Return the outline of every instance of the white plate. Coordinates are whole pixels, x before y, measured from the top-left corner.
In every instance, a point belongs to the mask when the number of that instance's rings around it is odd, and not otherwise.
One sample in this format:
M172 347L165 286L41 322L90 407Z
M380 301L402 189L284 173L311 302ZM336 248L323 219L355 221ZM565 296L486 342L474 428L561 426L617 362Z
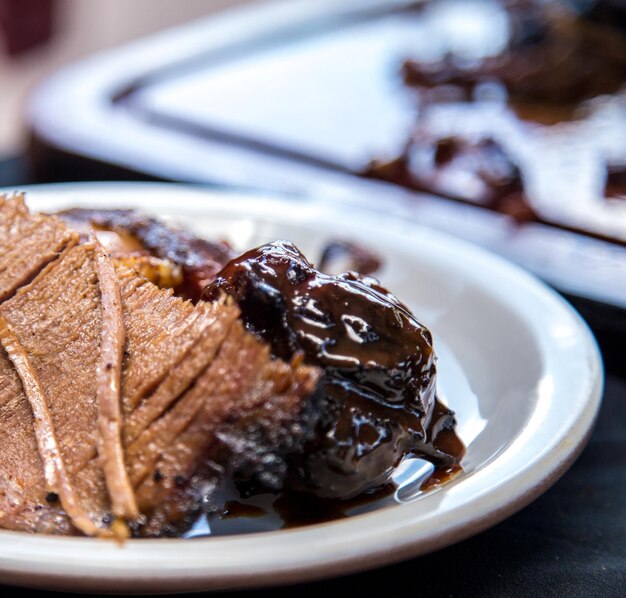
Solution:
M320 201L283 199L215 192L192 187L155 184L88 184L35 187L28 189L28 203L33 209L50 211L71 206L133 207L175 220L208 237L228 239L241 249L279 238L292 240L313 260L327 239L339 237L362 241L386 259L380 280L412 308L418 318L433 330L439 361L441 395L458 416L460 435L468 446L463 474L439 489L423 494L409 504L395 504L364 515L308 527L264 533L195 539L134 540L122 544L85 538L60 538L1 531L0 536L0 581L85 591L183 591L254 586L293 582L356 571L429 552L479 532L519 510L548 487L568 468L585 444L598 409L603 382L602 367L596 343L582 320L565 302L530 275L492 255L464 243L410 223Z

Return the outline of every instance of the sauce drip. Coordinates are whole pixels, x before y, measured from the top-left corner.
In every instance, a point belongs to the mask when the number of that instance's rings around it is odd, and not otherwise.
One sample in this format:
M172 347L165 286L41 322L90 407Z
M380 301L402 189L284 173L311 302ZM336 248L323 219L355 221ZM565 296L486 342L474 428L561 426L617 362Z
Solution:
M230 500L225 503L223 514L221 516L222 519L227 519L245 517L255 518L267 515L265 509L255 505L243 503L236 500Z

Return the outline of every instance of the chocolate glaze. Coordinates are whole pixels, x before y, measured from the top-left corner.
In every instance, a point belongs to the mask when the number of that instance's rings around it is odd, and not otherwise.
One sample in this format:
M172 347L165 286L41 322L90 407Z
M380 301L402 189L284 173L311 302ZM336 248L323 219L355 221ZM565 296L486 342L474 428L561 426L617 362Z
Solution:
M228 263L205 290L204 297L214 301L222 292L233 296L239 304L246 327L268 342L277 358L289 359L301 352L306 363L324 367L322 414L315 435L302 454L293 457L289 482L291 488L329 498L348 498L377 487L386 482L393 468L406 453L423 455L442 468L458 464L464 452L464 447L454 432L455 415L435 398L436 361L430 332L416 320L405 305L372 278L350 273L332 276L318 272L292 243L280 241L250 251Z

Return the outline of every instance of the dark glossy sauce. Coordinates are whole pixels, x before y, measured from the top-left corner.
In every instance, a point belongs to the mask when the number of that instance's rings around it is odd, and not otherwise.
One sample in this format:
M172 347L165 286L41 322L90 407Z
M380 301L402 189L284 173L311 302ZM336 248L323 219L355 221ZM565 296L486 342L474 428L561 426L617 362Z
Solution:
M621 167L610 168L607 174L607 178L605 188L605 197L609 199L626 200L626 165L621 165Z
M318 265L318 269L325 274L337 275L345 272L352 271L365 275L375 273L381 266L381 259L377 254L365 247L345 240L335 240L328 243L323 250Z
M222 519L238 518L244 517L249 518L255 518L267 515L267 511L259 506L243 503L236 500L230 500L225 503L224 510L221 516Z
M283 528L290 528L348 518L356 511L368 512L377 508L394 504L393 496L397 489L395 485L388 483L371 492L362 494L347 500L334 500L318 498L312 495L290 492L284 492L274 502L272 506L283 522ZM421 491L417 496L436 489L451 481L464 470L458 465L438 469L422 484Z
M343 519L350 517L350 512L356 508L373 504L393 495L395 488L392 484L386 484L373 492L362 494L351 499L341 500L324 499L309 494L284 492L273 503L274 509L283 522L283 529L291 528Z
M288 483L291 489L325 498L347 499L378 488L387 481L392 470L406 453L417 454L444 468L459 463L465 449L454 433L454 414L436 399L436 361L430 332L416 320L407 307L374 279L351 273L333 276L318 272L290 242L275 242L246 253L228 263L205 292L205 297L213 301L223 292L234 297L240 307L246 327L269 343L275 356L288 360L301 353L306 363L323 367L323 399L317 426L302 454L293 456Z
M314 495L285 490L270 498L266 496L256 497L241 497L231 488L234 496L226 501L223 514L212 516L211 533L205 535L216 535L248 533L294 528L346 519L357 515L375 511L403 502L394 498L398 487L392 483L387 483L375 490L346 500L320 498ZM446 484L462 473L463 469L459 465L437 469L423 484L420 491L412 493L409 502ZM220 526L215 525L216 518L220 520Z
M626 197L626 182L618 173L626 159L623 142L626 107L626 7L616 0L568 1L484 0L484 36L471 47L471 60L455 49L470 44L471 34L458 30L458 40L439 36L433 26L432 47L441 47L429 61L428 54L408 57L400 67L408 97L415 98L416 120L402 151L393 158L374 159L363 175L505 214L520 223L534 222L624 245L626 236L613 222L620 217L601 202L603 196L610 202ZM421 18L436 23L454 14L456 22L469 18L464 2L427 2L421 9ZM609 169L605 194L602 188L602 173Z
M442 486L450 481L460 474L464 470L459 466L457 465L446 468L442 468L435 471L430 478L427 479L422 486L422 491L426 492Z

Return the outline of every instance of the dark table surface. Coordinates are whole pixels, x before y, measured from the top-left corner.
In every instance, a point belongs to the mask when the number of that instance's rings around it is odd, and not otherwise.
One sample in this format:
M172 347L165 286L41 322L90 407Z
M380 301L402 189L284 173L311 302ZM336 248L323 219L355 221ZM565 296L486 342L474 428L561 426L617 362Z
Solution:
M469 596L492 597L524 596L537 597L599 597L606 598L626 596L626 366L623 337L611 334L611 320L600 319L601 327L597 328L592 305L583 305L583 313L598 336L607 366L605 391L598 421L587 447L572 468L545 494L511 518L479 535L440 551L395 565L359 574L307 584L255 591L228 593L232 596L247 595L281 597L306 591L316 595L362 596L394 596L461 597ZM20 186L31 182L27 165L20 157L0 161L0 186ZM16 588L0 587L2 596ZM56 595L37 591L34 595Z

